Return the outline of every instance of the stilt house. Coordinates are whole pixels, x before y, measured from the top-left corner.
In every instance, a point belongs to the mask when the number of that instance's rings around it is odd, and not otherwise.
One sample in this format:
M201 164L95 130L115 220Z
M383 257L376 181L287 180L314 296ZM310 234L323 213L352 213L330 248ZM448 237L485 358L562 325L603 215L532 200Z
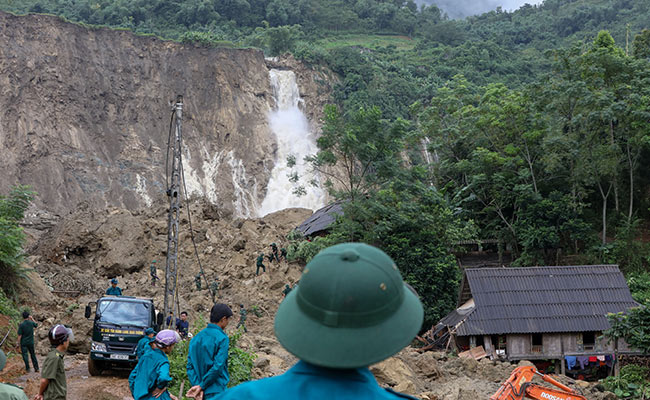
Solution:
M610 327L606 314L622 312L639 305L632 298L624 278L617 265L595 265L591 266L566 266L511 268L481 268L465 269L459 294L458 309L452 312L437 325L438 333L445 328L460 351L482 346L489 357L511 360L562 360L580 357L603 357L614 354L616 345L618 354L638 354L621 341L617 344L608 342L602 336L602 332ZM562 372L567 364L562 362Z

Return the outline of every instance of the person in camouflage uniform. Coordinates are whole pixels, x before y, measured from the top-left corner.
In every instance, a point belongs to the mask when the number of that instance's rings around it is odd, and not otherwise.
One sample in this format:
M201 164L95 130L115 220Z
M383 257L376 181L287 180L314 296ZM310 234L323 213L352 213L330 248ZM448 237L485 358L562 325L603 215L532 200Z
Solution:
M159 279L157 275L156 260L153 260L150 266L150 270L151 282L152 286L156 286L155 285L156 280L160 280Z
M198 292L199 291L202 289L201 286L201 275L200 273L196 275L195 276L195 284Z
M257 268L256 271L256 275L259 275L259 271L261 267L262 268L264 273L265 271L266 273L266 269L263 263L264 259L264 255L265 254L261 253L260 254L257 258L256 264Z
M218 298L219 283L217 277L215 277L215 280L211 283L209 288L210 288L212 298L212 302L214 303L216 298Z
M279 262L279 257L278 248L276 244L277 243L271 243L270 247L272 248L272 256L270 257L270 261L274 261L273 260L274 257L276 261Z
M240 326L244 328L244 332L247 332L247 329L245 325L245 322L247 318L247 310L245 309L243 304L240 304L240 309L239 314L240 312L240 317L239 322L236 328L238 329Z

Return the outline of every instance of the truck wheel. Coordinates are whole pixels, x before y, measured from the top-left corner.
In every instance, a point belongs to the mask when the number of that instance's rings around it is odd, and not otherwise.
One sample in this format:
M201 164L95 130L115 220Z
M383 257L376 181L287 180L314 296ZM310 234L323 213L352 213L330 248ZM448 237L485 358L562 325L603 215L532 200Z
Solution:
M100 376L103 370L101 367L101 362L93 359L89 357L88 362L88 371L91 376Z

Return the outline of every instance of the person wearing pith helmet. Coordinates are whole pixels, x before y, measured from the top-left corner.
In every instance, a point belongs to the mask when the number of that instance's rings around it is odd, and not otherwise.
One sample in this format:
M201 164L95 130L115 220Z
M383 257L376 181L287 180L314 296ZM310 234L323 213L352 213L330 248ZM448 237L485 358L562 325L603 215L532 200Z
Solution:
M282 375L242 384L226 391L219 400L244 399L273 399L280 398L317 400L324 399L387 399L414 398L379 386L368 367L397 353L411 342L421 327L423 319L423 307L416 294L405 285L395 263L380 249L362 243L344 243L324 249L305 267L298 287L290 292L280 306L275 318L275 332L280 344L301 360Z
M111 283L111 287L106 290L106 295L122 296L122 289L117 286L118 282L117 278L112 278L110 282Z

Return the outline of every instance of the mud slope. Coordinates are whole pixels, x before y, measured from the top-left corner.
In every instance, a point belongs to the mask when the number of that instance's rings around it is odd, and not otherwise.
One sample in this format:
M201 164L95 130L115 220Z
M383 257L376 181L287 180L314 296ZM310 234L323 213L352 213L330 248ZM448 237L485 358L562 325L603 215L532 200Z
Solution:
M135 35L130 32L87 28L44 15L16 16L0 12L0 152L3 156L3 177L0 181L0 190L5 192L10 185L17 183L32 185L38 193L37 207L62 214L72 209L83 199L94 209L109 205L133 209L149 205L165 196L165 156L170 114L169 102L181 93L185 98L184 140L185 172L190 192L205 196L226 211L233 210L233 202L250 203L262 200L273 163L275 142L268 129L266 117L273 100L270 92L268 72L262 53L256 50L208 49ZM249 197L234 199L235 185L246 188Z

